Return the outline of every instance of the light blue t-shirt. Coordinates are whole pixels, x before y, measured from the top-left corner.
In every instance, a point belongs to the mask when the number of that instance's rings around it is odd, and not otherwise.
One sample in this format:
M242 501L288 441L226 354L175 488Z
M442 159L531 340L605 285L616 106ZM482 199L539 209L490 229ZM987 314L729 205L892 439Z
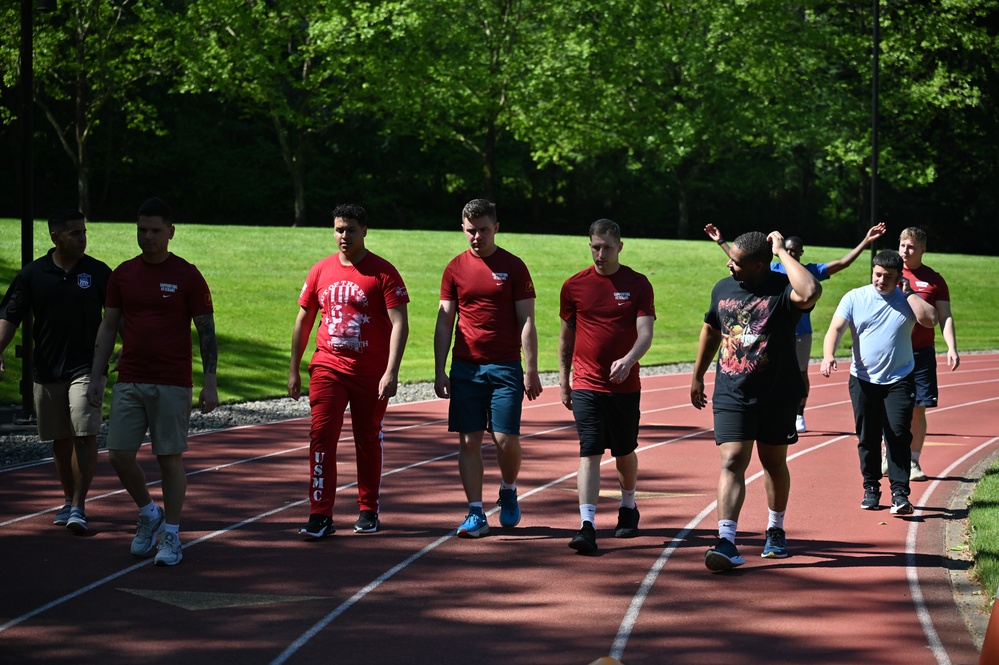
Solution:
M915 368L911 343L911 332L916 322L916 317L901 290L895 288L890 295L881 295L871 284L850 291L840 301L835 314L849 323L853 339L853 359L850 370L851 375L868 382L880 385L892 384L906 377Z
M826 263L814 264L815 263L802 264L817 280L821 281L828 280L831 276L828 271ZM803 312L795 330L795 335L798 336L813 333L810 321L810 312ZM780 261L770 264L771 271L783 274L787 274L784 266Z

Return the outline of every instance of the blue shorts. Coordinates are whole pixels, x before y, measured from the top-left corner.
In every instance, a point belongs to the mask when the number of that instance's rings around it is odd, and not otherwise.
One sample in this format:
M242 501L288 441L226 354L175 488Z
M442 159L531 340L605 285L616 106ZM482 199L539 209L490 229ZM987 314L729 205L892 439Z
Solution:
M580 442L580 456L584 457L603 454L604 450L610 450L612 456L617 457L628 455L636 450L640 416L640 392L624 393L609 393L586 390L573 390L571 394L572 400L572 409Z
M935 348L929 347L913 351L915 364L912 375L915 381L916 393L915 406L932 408L937 406L938 400L937 367Z
M717 444L741 441L754 441L766 445L784 445L796 443L798 439L796 428L797 402L778 405L755 406L737 410L714 410L715 439Z
M448 431L466 433L485 431L516 435L520 434L523 395L525 394L523 368L519 362L495 364L476 364L453 360L450 373L451 393L449 406Z

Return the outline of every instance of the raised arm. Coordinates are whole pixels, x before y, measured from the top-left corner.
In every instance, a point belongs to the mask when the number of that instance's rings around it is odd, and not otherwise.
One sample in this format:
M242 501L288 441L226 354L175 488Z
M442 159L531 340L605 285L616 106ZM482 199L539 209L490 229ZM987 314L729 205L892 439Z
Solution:
M714 241L715 241L728 257L730 251L728 243L724 240L720 229L709 223L704 228L705 233Z
M215 409L218 403L217 372L218 349L214 318L213 314L204 314L193 319L199 338L199 343L203 369L203 386L199 398L199 407L202 413L208 413Z
M404 303L396 307L390 308L386 311L392 326L389 344L389 356L385 372L379 383L379 391L378 398L385 401L397 394L398 384L398 377L402 359L408 338L409 330L407 305Z
M767 238L771 243L773 254L780 260L784 267L792 287L791 300L798 309L805 310L810 309L821 296L822 288L818 280L803 266L787 252L784 246L784 238L779 232L775 231L769 234Z
M560 398L566 409L572 410L571 387L571 373L576 333L575 320L566 321L562 319L560 328L558 349Z
M916 318L917 323L925 327L932 328L936 326L938 321L937 309L922 298L919 294L912 290L907 280L902 280L902 290L905 295L907 304L910 306Z
M630 374L633 367L645 354L650 348L653 340L654 320L653 316L641 316L636 319L637 338L632 347L625 356L613 362L610 368L609 379L612 383L620 383L626 380Z
M109 360L113 351L115 342L122 319L122 314L120 308L106 308L104 316L97 332L87 397L92 406L98 407L102 405L107 378L106 373Z
M846 268L853 263L866 248L878 238L884 235L886 231L886 224L880 223L870 228L865 237L859 244L840 259L827 263L827 270L830 276Z
M705 391L704 377L719 348L722 337L721 331L705 323L702 328L699 338L697 356L692 377L690 393L692 405L698 409L702 409L707 405L708 401Z
M538 371L538 340L535 319L535 298L529 298L516 301L515 306L519 329L521 333L521 342L524 358L524 380L525 392L529 400L534 400L541 394L543 389Z
M12 322L6 319L0 319L0 373L4 373L6 369L3 354L15 335L17 328Z
M310 308L300 307L293 329L293 334L291 344L291 352L290 365L287 385L289 397L297 401L301 394L301 378L300 369L303 356L311 337L313 327L319 310L318 306Z
M445 399L450 399L450 383L446 368L447 359L451 344L457 310L457 301L451 300L440 300L437 319L435 327L434 342L435 376L434 389L438 397Z

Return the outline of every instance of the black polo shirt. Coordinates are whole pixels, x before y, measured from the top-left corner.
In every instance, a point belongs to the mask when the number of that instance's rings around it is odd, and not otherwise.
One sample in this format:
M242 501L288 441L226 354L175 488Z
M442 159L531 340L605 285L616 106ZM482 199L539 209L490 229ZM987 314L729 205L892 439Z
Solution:
M90 373L97 331L102 318L107 285L111 270L106 264L87 255L83 256L69 272L63 270L52 261L54 247L44 256L27 265L18 273L0 305L0 317L19 326L28 310L32 313L34 321L33 380L38 383L51 383L65 381Z

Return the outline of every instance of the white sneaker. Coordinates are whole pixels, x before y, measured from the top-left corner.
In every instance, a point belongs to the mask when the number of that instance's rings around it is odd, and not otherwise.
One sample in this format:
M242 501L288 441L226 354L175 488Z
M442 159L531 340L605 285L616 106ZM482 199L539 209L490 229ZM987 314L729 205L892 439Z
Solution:
M806 432L806 425L805 420L803 415L796 415L796 430L798 433L802 433Z
M921 468L917 460L911 460L910 469L910 481L926 481L927 477Z
M159 543L157 553L154 560L154 564L158 566L170 566L177 565L182 559L181 543L177 534L167 531L163 535Z
M162 508L157 506L157 513L154 518L148 519L140 515L137 525L136 534L131 545L131 555L138 557L144 557L149 555L157 545L157 538L165 529L165 518Z

